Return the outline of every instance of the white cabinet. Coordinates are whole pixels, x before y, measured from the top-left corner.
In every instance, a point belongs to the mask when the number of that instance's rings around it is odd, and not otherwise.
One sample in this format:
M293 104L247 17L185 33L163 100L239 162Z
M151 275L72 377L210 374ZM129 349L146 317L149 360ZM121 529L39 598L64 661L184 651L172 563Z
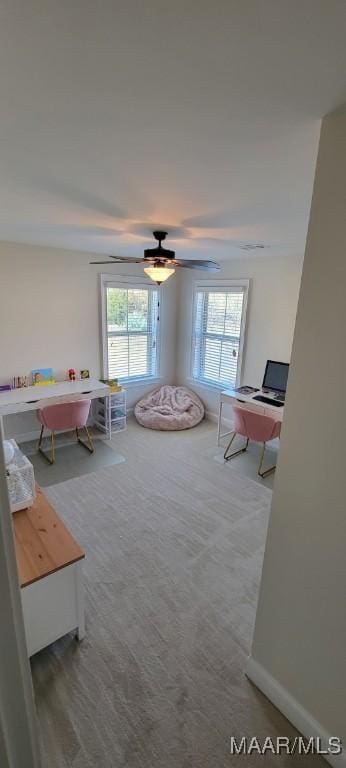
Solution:
M85 636L84 619L84 608L82 562L81 561L62 568L56 572L52 573L21 589L22 604L27 645L28 656L31 656L69 632L75 630L79 641Z
M66 527L40 488L36 487L36 500L30 508L12 513L19 580L20 585L28 654L30 656L71 631L76 631L79 641L84 637L84 608L82 571L85 554Z

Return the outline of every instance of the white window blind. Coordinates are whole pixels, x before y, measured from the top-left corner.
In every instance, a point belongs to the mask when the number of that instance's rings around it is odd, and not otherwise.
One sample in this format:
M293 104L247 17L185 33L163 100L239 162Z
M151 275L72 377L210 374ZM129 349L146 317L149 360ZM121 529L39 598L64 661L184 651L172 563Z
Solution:
M192 359L193 365L192 377L203 383L218 386L234 386L239 382L245 321L246 299L247 286L241 285L222 289L209 287L197 288L195 292Z
M105 288L105 309L104 338L106 377L115 377L123 381L138 380L154 378L158 375L159 303L159 291L156 287L120 285L108 283Z

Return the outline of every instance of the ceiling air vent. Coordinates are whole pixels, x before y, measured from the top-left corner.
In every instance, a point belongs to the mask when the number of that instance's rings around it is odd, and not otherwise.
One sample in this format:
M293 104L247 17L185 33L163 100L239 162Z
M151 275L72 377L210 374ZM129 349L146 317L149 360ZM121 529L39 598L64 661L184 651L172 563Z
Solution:
M269 248L270 246L264 244L248 243L244 243L239 246L241 250L250 251L260 249Z

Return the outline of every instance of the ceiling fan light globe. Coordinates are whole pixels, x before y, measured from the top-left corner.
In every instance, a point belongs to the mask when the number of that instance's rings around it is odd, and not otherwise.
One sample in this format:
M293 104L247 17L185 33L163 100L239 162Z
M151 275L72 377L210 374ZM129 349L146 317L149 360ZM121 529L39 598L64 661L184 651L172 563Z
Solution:
M148 275L148 277L156 283L160 285L161 283L166 281L170 276L174 274L175 270L174 268L170 267L163 266L158 264L159 265L155 265L149 266L144 268L144 272Z

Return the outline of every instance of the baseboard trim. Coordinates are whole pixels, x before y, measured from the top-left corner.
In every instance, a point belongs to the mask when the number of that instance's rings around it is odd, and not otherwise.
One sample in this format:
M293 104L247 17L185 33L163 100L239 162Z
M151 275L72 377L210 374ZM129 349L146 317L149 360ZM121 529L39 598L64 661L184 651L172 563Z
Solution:
M205 418L206 418L213 422L217 423L218 419L218 418L217 414L208 410L206 410L205 413Z
M304 737L308 738L315 737L319 738L323 749L327 749L329 740L333 736L338 736L338 734L329 734L323 726L305 709L299 703L260 663L250 656L247 662L245 673L249 679L279 710L297 729ZM340 755L323 755L324 759L334 768L341 768L346 767L346 754L344 750Z
M15 433L17 434L10 433L6 434L6 439L14 438L17 443L23 443L28 442L39 439L41 430L39 426L37 430L30 431L23 433ZM93 427L95 423L92 413L88 419L87 423L89 427ZM126 410L127 416L133 414L134 409L133 407ZM57 435L60 434L64 434L65 430L58 430L54 433ZM49 431L45 433L45 437L49 436Z
M205 417L211 421L215 423L218 423L218 413L213 412L206 409L205 413ZM233 420L231 419L224 418L224 416L222 416L222 425L232 429L233 425Z
M41 428L39 427L35 430L23 433L8 434L7 439L13 438L17 443L22 443L29 442L34 440L38 440L40 436ZM91 428L94 424L94 418L90 418L87 423ZM55 435L64 434L67 430L56 430ZM50 432L46 430L44 436L46 438L50 436Z
M40 435L40 429L38 429L33 431L17 434L9 434L6 439L9 439L13 438L17 443L22 443L29 442L34 440L38 440Z

